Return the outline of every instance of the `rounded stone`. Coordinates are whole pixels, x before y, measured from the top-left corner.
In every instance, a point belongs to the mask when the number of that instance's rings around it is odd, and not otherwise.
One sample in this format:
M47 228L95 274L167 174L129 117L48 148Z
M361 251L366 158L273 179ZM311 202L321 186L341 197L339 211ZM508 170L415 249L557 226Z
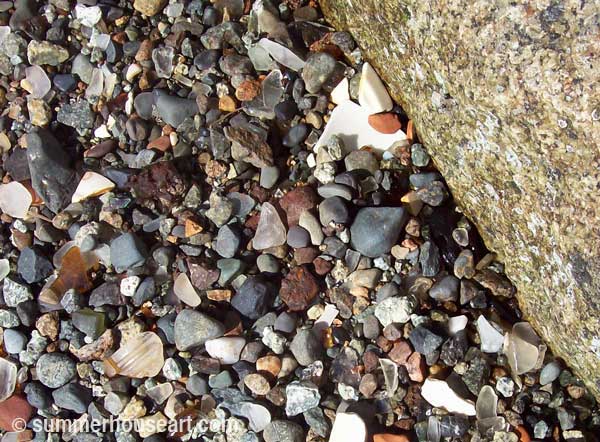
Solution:
M58 388L64 385L76 376L76 363L68 356L61 353L48 353L41 356L36 363L36 373L39 380L43 385L52 388Z

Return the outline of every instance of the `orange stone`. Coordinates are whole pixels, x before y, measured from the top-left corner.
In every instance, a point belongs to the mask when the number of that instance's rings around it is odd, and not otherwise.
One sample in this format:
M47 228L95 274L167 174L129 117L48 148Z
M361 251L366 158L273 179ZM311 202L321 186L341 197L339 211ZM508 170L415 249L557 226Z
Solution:
M520 425L516 427L516 431L519 435L519 441L522 442L531 442L531 438L528 433L526 429L521 425Z
M244 80L239 86L236 90L235 94L237 99L241 101L250 101L254 99L259 93L261 89L261 84L256 80Z
M235 99L227 95L222 97L219 100L219 110L226 112L232 112L236 110L237 106Z
M213 301L224 301L229 302L232 296L232 291L227 289L215 289L211 290L207 290L206 292L207 298Z
M368 120L369 125L374 129L379 132L385 134L392 134L396 132L401 129L401 124L397 115L393 113L380 113L378 114L369 115Z
M171 147L170 138L170 137L166 135L157 138L152 141L147 145L147 149L155 149L164 152L170 148Z
M373 436L373 442L410 442L410 438L408 436L400 434L377 434Z
M203 227L191 218L187 218L185 222L185 237L188 238L192 236L202 232L203 231Z
M7 431L17 431L24 430L27 422L33 414L33 408L28 403L26 399L21 396L15 395L0 403L0 429Z

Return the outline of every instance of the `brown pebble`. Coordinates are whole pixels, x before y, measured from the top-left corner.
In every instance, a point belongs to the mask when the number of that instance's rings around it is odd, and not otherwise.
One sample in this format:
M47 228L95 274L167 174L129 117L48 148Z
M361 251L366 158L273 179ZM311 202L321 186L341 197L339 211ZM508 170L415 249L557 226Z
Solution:
M401 124L397 115L393 113L381 113L379 114L373 114L368 117L368 122L370 126L377 131L384 134L392 134L396 132L401 129Z
M319 292L319 285L316 279L305 266L299 266L291 269L282 282L279 294L282 300L291 311L304 311L310 304Z
M317 257L313 262L315 268L315 272L319 275L325 275L330 272L333 267L333 266L332 262L324 259L320 257Z
M519 441L522 442L531 442L531 438L528 433L526 429L522 425L518 425L515 430L519 435Z
M37 320L35 325L37 330L39 331L41 335L49 338L53 341L57 339L59 330L58 316L58 312L52 312L41 315Z
M316 248L310 247L303 247L305 248L294 249L294 260L297 265L310 264L320 253Z
M359 389L360 393L364 395L366 398L370 398L376 390L378 385L377 383L377 379L375 375L371 373L366 373L362 378L360 382Z
M379 364L379 358L377 354L375 352L371 351L366 351L363 355L363 362L366 374L372 372L377 369L377 368Z
M412 348L408 342L404 340L400 340L402 341L395 342L391 350L389 351L388 356L391 360L398 364L402 365L406 363L413 352Z
M147 148L148 149L155 149L159 151L164 152L170 148L171 144L169 136L165 135L155 139L148 143Z
M24 426L20 428L20 422L27 423L33 414L33 409L26 399L18 395L14 395L0 403L0 429L7 431L16 431L23 430Z
M297 225L300 216L303 211L312 209L316 207L320 200L320 199L312 187L308 186L299 186L287 193L280 201L280 205L287 215L287 222L289 227Z
M139 62L144 61L146 61L150 60L153 48L153 44L151 40L147 39L142 41L135 56L135 60Z
M234 112L237 108L237 104L234 98L230 97L232 96L224 96L219 99L219 110L220 110L224 112Z
M414 352L408 359L405 365L407 369L409 377L412 381L417 382L423 382L425 378L426 372L426 366L424 358L420 353Z

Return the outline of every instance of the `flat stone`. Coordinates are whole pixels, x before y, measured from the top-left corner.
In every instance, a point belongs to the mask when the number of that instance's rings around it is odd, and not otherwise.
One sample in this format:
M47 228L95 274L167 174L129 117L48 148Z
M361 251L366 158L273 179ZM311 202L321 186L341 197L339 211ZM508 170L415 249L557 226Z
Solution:
M89 405L92 401L92 395L91 390L77 383L69 383L53 391L52 395L55 404L61 408L79 413L85 413Z
M111 241L110 247L110 254L111 262L116 271L120 273L129 269L141 266L145 263L147 256L147 250L145 246L137 236L132 233L125 233Z
M51 133L45 130L39 130L27 134L27 154L32 184L33 188L50 210L56 213L70 203L71 196L77 187L75 172L71 167L69 157Z
M195 101L179 97L172 96L165 94L155 94L155 103L158 114L165 122L175 128L177 128L186 118L191 117L198 113L198 107Z
M409 338L412 344L416 351L424 355L432 354L442 343L444 339L429 330L422 326L418 326L413 329L410 334Z

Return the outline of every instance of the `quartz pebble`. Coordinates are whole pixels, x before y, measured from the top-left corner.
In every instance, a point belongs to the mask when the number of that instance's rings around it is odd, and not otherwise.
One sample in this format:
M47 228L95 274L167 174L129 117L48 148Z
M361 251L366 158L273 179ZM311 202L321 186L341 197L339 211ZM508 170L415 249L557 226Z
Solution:
M350 440L358 442L365 442L367 437L367 429L365 423L359 415L354 413L347 413L337 412L335 418L329 440L331 442L344 442Z
M476 413L474 404L470 401L462 398L453 391L445 381L431 378L427 378L424 383L421 389L421 394L425 400L434 406L444 408L449 412L463 414L467 416L475 416Z
M222 364L233 364L239 361L242 350L246 343L245 339L240 337L222 337L220 338L212 339L205 342L206 351L208 352L210 356L218 359Z
M381 112L390 111L392 108L392 101L385 87L376 72L370 65L369 63L364 63L362 69L360 80L358 98L360 105L366 108L370 114L376 114Z
M84 174L70 200L75 203L80 202L88 198L101 195L109 191L115 187L114 183L100 174L89 171Z
M152 377L157 375L161 370L164 364L163 349L163 344L158 335L152 332L144 332L130 339L108 358L104 360L104 370L107 376L112 377L118 375L136 378Z

